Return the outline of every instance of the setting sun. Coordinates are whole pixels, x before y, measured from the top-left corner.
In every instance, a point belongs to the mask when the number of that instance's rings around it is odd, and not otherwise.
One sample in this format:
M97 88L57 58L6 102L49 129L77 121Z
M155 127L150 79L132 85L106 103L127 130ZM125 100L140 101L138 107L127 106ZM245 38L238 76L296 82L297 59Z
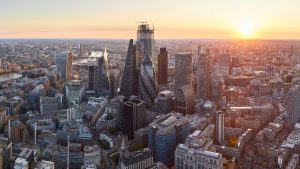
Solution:
M241 37L244 38L253 38L254 34L254 28L253 23L249 22L244 22L240 24L238 28L238 31Z

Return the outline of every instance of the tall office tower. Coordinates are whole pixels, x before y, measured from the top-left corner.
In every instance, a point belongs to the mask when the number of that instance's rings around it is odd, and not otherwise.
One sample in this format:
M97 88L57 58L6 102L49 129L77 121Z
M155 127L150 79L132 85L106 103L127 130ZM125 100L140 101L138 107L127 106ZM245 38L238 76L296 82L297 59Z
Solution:
M151 29L149 25L150 24L146 24L142 23L142 24L138 26L137 35L137 43L139 47L138 48L140 51L139 55L141 58L141 59L145 57L146 54L148 54L151 56L152 60L157 60L153 57L155 57L154 52L155 54L154 33L154 29Z
M156 80L155 73L152 60L150 54L147 53L144 58L141 67L139 81L139 96L144 100L147 102L147 106L149 107L153 105L154 104L154 100L157 96Z
M186 84L186 85L183 86L177 89L175 95L174 111L175 111L184 115L189 114L194 114L195 110L195 99L193 90L191 86Z
M146 126L146 102L143 102L145 101L132 97L134 98L130 98L128 101L124 102L123 111L123 115L124 128L124 132L128 137L129 140L132 140L134 136L134 131Z
M167 48L160 48L160 53L158 55L158 74L157 72L158 78L158 84L167 84L168 82L168 53L166 49Z
M180 53L175 55L175 88L177 89L187 84L190 85L192 85L193 72L192 61L192 54L190 53Z
M108 66L108 62L107 57L108 55L105 49L105 52L98 58L97 59L97 64L95 65L89 66L89 90L94 90L98 96L110 97L111 95L110 76L109 77Z
M223 144L224 140L224 115L222 111L218 111L216 114L216 137L217 141L219 144Z
M289 125L293 126L298 122L300 121L300 103L300 85L294 85L289 91L287 95L287 121Z
M120 91L121 94L126 97L130 97L133 93L133 89L135 84L134 83L134 77L135 71L134 66L135 68L134 62L135 58L134 57L134 52L133 39L130 39L129 45L124 68L121 84Z
M56 55L56 63L57 71L60 75L62 80L67 81L71 79L72 73L72 64L73 56L71 52L62 52Z
M209 61L208 54L204 53L201 52L201 48L202 47L198 46L198 55L196 61L196 71L197 89L197 96L196 94L197 99L201 99L206 100L210 98L210 78Z
M148 127L148 145L149 147L152 151L154 156L154 160L156 161L160 161L165 165L169 167L173 165L174 161L174 152L178 144L184 142L185 139L189 133L189 120L185 117L180 114L173 113L169 113L161 116L150 124Z

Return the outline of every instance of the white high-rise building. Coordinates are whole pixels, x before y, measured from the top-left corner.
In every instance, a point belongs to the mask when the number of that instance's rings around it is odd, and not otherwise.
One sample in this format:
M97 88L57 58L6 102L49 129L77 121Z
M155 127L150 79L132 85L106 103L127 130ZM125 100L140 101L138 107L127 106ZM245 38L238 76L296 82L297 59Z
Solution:
M219 144L223 144L224 140L224 115L222 111L218 111L220 112L217 112L216 119L216 137L217 141Z

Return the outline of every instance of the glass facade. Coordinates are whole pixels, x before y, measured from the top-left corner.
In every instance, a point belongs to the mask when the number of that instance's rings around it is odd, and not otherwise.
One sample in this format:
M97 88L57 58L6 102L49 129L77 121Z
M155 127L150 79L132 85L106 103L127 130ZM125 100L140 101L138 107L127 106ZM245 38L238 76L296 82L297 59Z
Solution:
M72 75L72 63L73 57L71 52L62 52L56 55L56 63L57 71L60 75L62 80L65 81L67 81L71 79Z
M146 54L142 63L141 68L139 80L139 94L141 98L147 102L147 106L149 107L153 105L154 104L154 100L157 96L156 80L155 73L152 60L149 54Z

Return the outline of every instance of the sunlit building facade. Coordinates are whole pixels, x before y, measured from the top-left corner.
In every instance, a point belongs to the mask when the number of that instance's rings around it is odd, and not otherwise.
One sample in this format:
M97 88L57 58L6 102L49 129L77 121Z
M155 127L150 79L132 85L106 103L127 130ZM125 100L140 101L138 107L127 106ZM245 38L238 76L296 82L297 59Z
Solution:
M60 75L62 80L65 81L67 81L71 79L72 75L72 64L73 56L71 52L62 52L56 55L56 65L57 71Z
M108 55L106 51L98 58L97 59L97 63L98 64L89 66L89 90L94 90L98 96L109 97L111 96L111 92L110 75L108 71L108 62L107 57Z

